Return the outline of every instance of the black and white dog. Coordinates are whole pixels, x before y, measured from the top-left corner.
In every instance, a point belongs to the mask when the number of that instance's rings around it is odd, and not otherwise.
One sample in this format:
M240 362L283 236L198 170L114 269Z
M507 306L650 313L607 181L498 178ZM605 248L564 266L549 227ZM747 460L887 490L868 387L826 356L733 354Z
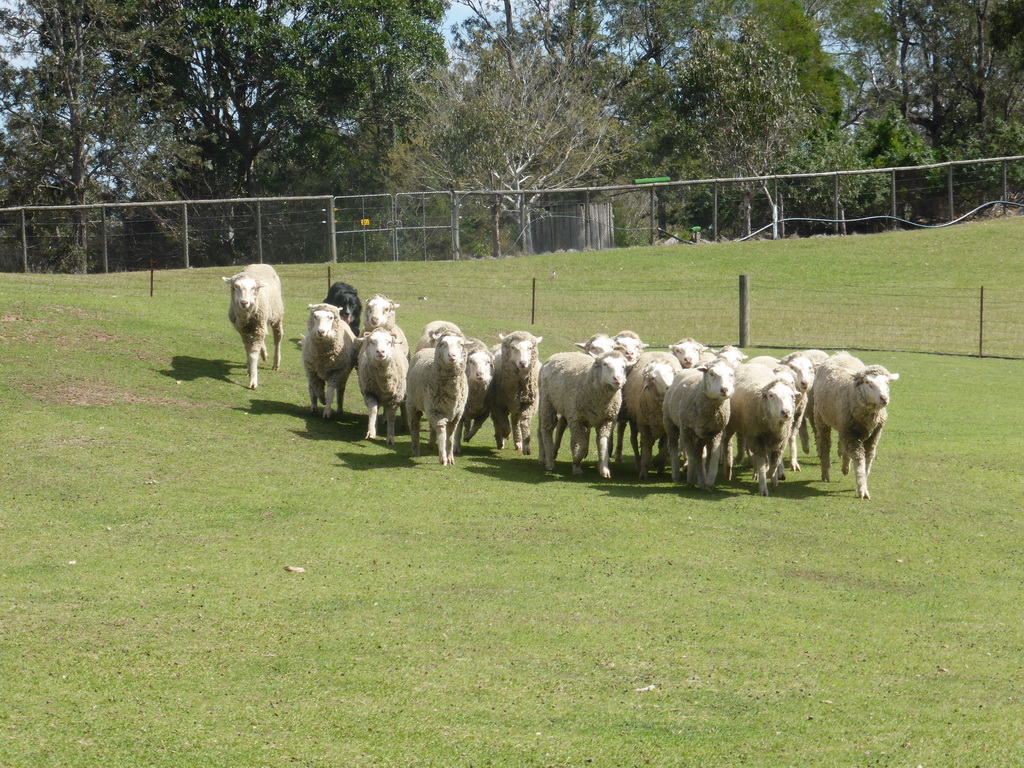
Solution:
M360 332L359 328L362 311L362 304L358 296L357 290L350 284L339 281L330 286L328 294L323 302L338 307L342 318L350 327L354 335L358 337Z

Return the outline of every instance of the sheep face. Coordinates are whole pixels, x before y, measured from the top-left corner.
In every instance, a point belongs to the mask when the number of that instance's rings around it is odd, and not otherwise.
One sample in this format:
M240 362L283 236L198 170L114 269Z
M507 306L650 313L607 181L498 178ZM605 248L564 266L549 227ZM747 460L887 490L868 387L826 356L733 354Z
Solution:
M644 372L644 389L649 389L654 391L659 399L664 398L665 394L675 377L675 372L673 368L670 364L663 362L656 362L647 366Z
M435 361L441 362L449 366L464 365L466 358L466 340L464 337L452 334L446 334L439 339L435 350Z
M766 402L768 419L775 425L781 425L791 420L795 409L795 391L785 380L778 379L765 386L761 393Z
M370 333L365 339L364 343L371 360L377 360L384 361L388 360L393 356L396 343L396 338L392 333L381 330L377 330Z
M379 294L374 296L366 302L365 309L365 315L366 325L370 327L377 327L394 321L395 317L395 310L401 306L385 296Z
M600 367L600 381L603 386L609 389L621 389L624 385L628 374L626 358L621 352L614 351L597 357L597 363Z
M579 343L575 345L587 353L598 355L613 351L616 347L616 342L610 336L603 334L596 334L585 342Z
M670 346L670 350L676 357L684 369L694 368L698 365L702 353L708 348L691 338L686 338L677 343Z
M482 350L470 354L467 359L466 370L467 380L477 382L483 386L487 386L490 382L493 376L494 369L492 356L487 352Z
M735 371L733 367L724 361L717 361L707 366L701 366L697 369L704 373L703 380L703 392L706 398L713 401L720 401L730 398L735 390Z
M260 289L267 287L265 283L249 276L240 275L232 278L224 277L223 280L231 285L232 297L232 302L243 310L249 310L256 306Z
M634 332L624 331L614 337L615 347L622 352L626 359L627 366L631 367L635 365L643 351L648 345L642 342Z
M802 393L809 391L814 381L814 367L809 359L800 355L795 355L788 358L786 364L795 374L797 390Z
M335 333L336 323L340 322L340 316L336 308L332 310L322 305L310 305L310 312L307 324L307 330L310 335L315 337L324 339L331 338Z
M536 358L536 346L531 340L526 339L516 341L509 345L509 355L508 359L512 361L515 367L521 370L527 370L532 367Z
M890 398L889 383L898 379L900 374L890 373L880 366L871 366L857 373L855 380L860 397L865 402L876 407L881 408L888 405Z
M737 348L731 345L725 345L718 352L718 357L725 360L735 368L739 364L748 357Z

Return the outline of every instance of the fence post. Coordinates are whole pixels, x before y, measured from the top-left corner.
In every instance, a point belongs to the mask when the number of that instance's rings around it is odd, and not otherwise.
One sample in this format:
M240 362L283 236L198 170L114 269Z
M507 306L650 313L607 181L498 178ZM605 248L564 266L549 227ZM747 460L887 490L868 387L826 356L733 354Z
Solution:
M109 273L108 252L107 225L107 208L105 205L101 207L100 231L103 269L104 274Z
M589 219L590 194L589 190L584 193L583 215L582 222L584 231L583 234L583 242L584 250L590 250L591 248L590 228Z
M718 184L716 181L713 185L713 219L712 223L713 235L713 239L716 243L719 238L718 229L718 200L719 196L718 191Z
M255 205L256 227L257 255L258 263L263 263L263 250L262 227L262 220L261 201L257 199Z
M189 230L188 221L187 202L183 202L181 207L182 209L182 234L183 262L184 268L188 269L190 266L189 241Z
M983 338L984 316L984 286L981 286L980 290L979 307L979 349L978 354L979 358L984 357L983 350Z
M839 213L839 176L834 174L833 197L833 210L834 230L835 234L840 234Z
M749 347L750 337L750 283L748 274L740 274L739 279L739 347L744 348Z
M649 213L650 219L649 240L649 244L653 245L656 239L656 188L652 185L650 190L649 201Z
M947 168L947 192L949 212L949 220L951 221L955 218L954 209L953 176L953 166L949 165Z
M461 200L453 189L450 193L451 229L452 257L454 261L460 260L460 233L459 228Z
M335 220L334 197L329 195L325 198L327 233L329 244L330 263L337 263L336 221Z
M27 233L27 227L25 211L23 207L20 211L20 229L22 248L23 272L27 274L29 271Z
M1001 162L1001 200L1006 201L1008 200L1008 189L1007 174L1006 161ZM1001 206L1003 215L1005 215L1007 211L1007 207L1005 204Z
M897 224L896 220L897 216L897 195L896 172L894 169L891 173L890 204L890 211L892 219L890 226L891 229L897 229Z
M535 322L536 291L536 286L537 282L535 277L532 280L531 307L531 327Z

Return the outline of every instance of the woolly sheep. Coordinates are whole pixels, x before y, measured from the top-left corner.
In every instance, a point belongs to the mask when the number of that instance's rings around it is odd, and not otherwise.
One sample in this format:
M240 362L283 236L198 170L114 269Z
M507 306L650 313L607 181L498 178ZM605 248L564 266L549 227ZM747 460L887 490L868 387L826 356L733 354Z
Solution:
M810 453L810 433L813 429L813 381L811 386L808 390L803 416L798 429L801 445L805 453ZM809 349L789 354L781 360L784 362L790 357L797 355L804 357L809 361L815 371L829 357L828 353L818 349Z
M397 347L409 358L409 346L405 334L396 322L396 310L402 306L383 294L375 294L365 303L364 318L364 331L370 331L379 327L393 330L397 338Z
M731 398L735 390L736 372L728 362L720 359L707 364L700 364L695 368L684 370L675 377L664 398L663 419L671 462L673 482L679 482L680 454L685 452L687 459L687 485L709 491L714 489L724 435L731 416Z
M574 475L582 475L581 463L588 453L591 427L597 431L598 470L600 477L609 478L610 435L621 403L622 391L626 378L626 357L621 351L615 350L596 357L576 352L558 353L550 357L541 367L538 379L539 391L539 422L540 462L547 471L553 470L555 455L553 433L557 426L560 433L566 424L569 428Z
M741 439L751 454L756 478L761 496L768 496L768 478L773 488L777 486L779 465L790 434L795 406L795 392L792 385L764 365L739 365L736 370L736 388L731 400L730 417L723 438L726 444L726 478L732 478L732 464L727 445L734 434Z
M635 331L625 330L615 335L612 340L615 344L615 348L621 351L626 358L627 374L634 368L643 352L649 345L643 342ZM614 457L616 461L621 461L625 431L628 421L626 414L620 412L617 418L617 430L612 442ZM558 441L556 441L556 454L558 449Z
M649 351L643 353L634 367L628 374L623 390L620 414L625 413L632 427L632 443L639 476L642 480L648 477L655 442L663 442L666 435L663 418L663 402L666 392L677 374L683 370L676 356L667 352ZM639 451L636 443L639 436Z
M814 367L810 360L801 353L789 353L783 358L778 360L769 356L759 356L748 360L748 364L757 363L767 365L778 373L780 368L792 373L794 378L793 385L797 395L792 429L789 444L789 452L790 456L789 465L790 470L795 472L801 470L798 458L798 443L799 431L803 426L804 417L808 406L809 394L815 378ZM809 452L806 446L804 452Z
M283 334L283 304L279 277L272 266L264 264L253 264L247 266L239 273L231 277L222 277L232 287L228 314L229 320L241 336L247 357L248 385L249 389L256 389L258 382L258 359L268 360L265 342L268 324L272 331L275 349L272 370L280 369L280 344Z
M614 339L606 334L599 333L592 336L584 342L579 342L574 345L589 354L593 353L602 354L611 351L616 348L616 343Z
M332 406L336 398L338 412L342 414L345 388L355 359L355 338L348 324L343 320L337 307L327 303L308 305L307 331L301 340L301 358L307 377L311 412L316 413L319 403L324 403L323 418L329 418L332 413Z
M466 354L466 338L460 334L443 334L434 349L424 349L414 355L410 364L407 379L406 401L407 416L412 442L412 456L419 456L419 433L421 418L425 416L436 436L441 466L454 465L454 446L456 430L463 415L468 395L468 387L465 374Z
M844 475L849 473L851 459L853 463L858 498L870 499L867 483L880 436L887 419L887 406L890 400L889 383L899 379L899 374L889 372L880 365L865 366L862 361L842 351L820 364L813 388L814 398L814 425L823 482L830 480L831 429L838 431L838 447Z
M670 346L670 351L679 361L684 369L695 368L701 361L701 354L709 349L707 347L694 339L687 337Z
M747 356L740 350L736 347L732 345L725 345L718 350L716 356L725 360L735 368L746 359L747 361Z
M459 335L463 335L462 330L455 324L445 321L438 320L430 322L425 326L414 350L414 354L424 349L433 349L436 345L438 339L443 335L447 333Z
M377 328L361 336L358 359L358 381L368 412L368 427L365 439L372 440L377 438L376 426L379 410L383 410L386 423L386 444L394 444L396 411L404 402L406 390L409 361L398 345L398 338L392 329Z
M533 414L537 406L539 359L539 345L544 339L523 331L517 331L506 335L499 334L501 345L494 357L493 402L491 412L497 448L503 448L510 434L516 449L530 456L530 431Z
M468 390L467 401L459 429L456 429L455 454L460 455L462 441L469 442L490 415L493 398L494 356L484 343L478 339L468 338L467 343L466 375Z

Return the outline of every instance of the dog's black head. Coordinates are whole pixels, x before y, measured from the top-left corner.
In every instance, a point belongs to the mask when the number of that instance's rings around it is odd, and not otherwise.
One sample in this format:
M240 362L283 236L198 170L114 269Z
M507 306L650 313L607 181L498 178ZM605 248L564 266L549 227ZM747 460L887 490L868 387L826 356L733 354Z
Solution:
M354 287L347 283L338 281L334 283L330 288L324 303L332 304L338 308L342 317L350 327L355 335L359 336L359 327L362 311L362 304Z

